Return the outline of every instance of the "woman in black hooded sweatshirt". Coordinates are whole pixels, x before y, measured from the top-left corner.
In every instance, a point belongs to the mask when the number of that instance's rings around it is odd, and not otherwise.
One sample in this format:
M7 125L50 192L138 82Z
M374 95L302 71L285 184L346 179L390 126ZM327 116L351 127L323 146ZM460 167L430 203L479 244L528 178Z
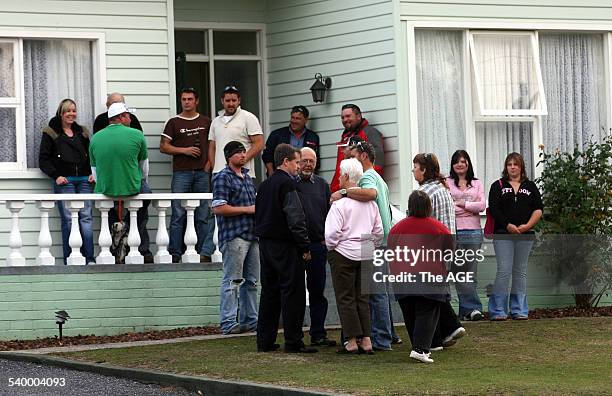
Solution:
M76 122L76 103L70 99L65 99L60 102L55 115L43 130L39 156L39 165L41 170L53 180L53 189L55 194L92 193L94 180L89 163L89 131ZM79 221L80 231L83 242L81 252L86 259L87 263L95 262L93 242L92 217L92 201L85 201L85 207L79 211ZM57 205L61 219L61 226L63 246L64 265L71 252L69 241L71 226L71 215L64 201L58 201Z

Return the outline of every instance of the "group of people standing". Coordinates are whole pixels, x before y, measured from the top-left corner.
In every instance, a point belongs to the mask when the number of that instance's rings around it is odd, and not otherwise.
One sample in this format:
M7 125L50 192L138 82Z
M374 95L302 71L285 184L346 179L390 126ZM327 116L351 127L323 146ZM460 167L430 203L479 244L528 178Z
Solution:
M173 156L171 192L213 192L211 205L204 203L195 211L197 250L203 262L209 261L213 250L212 235L216 215L220 248L223 254L223 277L221 282L220 324L224 335L257 330L257 351L266 352L281 348L276 342L280 316L284 325L285 352L315 353L313 346L335 346L325 330L328 303L324 295L327 261L331 268L331 276L343 333L339 353L350 354L392 350L392 345L402 342L394 330L390 298L395 295L388 285L372 288L363 284L362 271L372 261L374 248L392 248L402 243L402 235L456 235L452 248L478 250L484 241L479 218L486 205L484 186L475 176L469 153L459 149L452 157L449 178L443 177L434 153L415 155L412 172L420 187L408 199L408 217L393 226L388 186L382 177L384 153L381 133L364 119L358 106L351 104L343 105L341 117L344 128L338 147L338 161L331 186L315 173L320 167L318 135L306 127L310 115L306 106L293 106L289 125L272 132L266 143L257 117L240 107L240 91L229 85L221 93L222 112L213 121L197 112L198 93L189 87L181 91L182 112L167 121L160 139L160 152ZM40 153L40 169L52 178L55 193L101 193L118 198L151 191L148 185L148 156L141 125L118 93L108 96L107 112L98 116L94 125L95 135L90 139L87 129L76 123L76 102L65 98L43 132ZM533 228L543 213L538 187L527 178L524 161L518 152L507 156L501 178L490 185L489 210L495 221L497 273L488 309L490 320L525 319L529 316L526 295L526 267L533 240ZM455 282L460 305L458 317L451 306L448 283L434 293L410 292L396 294L412 344L411 357L422 362L433 363L429 353L452 345L466 333L459 320L482 320L483 310L475 282ZM172 203L169 250L175 262L179 262L184 251L185 211L178 201ZM78 217L83 240L82 253L88 262L94 261L91 202L87 202ZM148 201L138 212L139 249L146 262L153 262L146 227ZM65 258L69 256L70 214L59 200ZM311 347L304 345L302 328L306 303L306 286L310 297ZM268 176L256 190L254 180L254 157L261 152ZM477 273L477 263L469 260L460 268L439 267L439 272L458 270ZM258 307L257 286L260 281L262 290ZM121 217L120 207L113 215Z

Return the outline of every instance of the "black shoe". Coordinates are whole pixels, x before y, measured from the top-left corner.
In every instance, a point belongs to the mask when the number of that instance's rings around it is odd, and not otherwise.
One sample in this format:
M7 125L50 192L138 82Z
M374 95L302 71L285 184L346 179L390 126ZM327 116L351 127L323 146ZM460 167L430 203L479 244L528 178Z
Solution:
M402 339L399 337L395 337L397 338L393 338L391 344L394 345L399 345L403 343Z
M144 263L149 264L150 264L154 263L154 256L151 254L148 254L144 255Z
M315 340L311 340L310 346L314 346L331 347L333 347L337 345L336 341L328 339L327 337L323 337Z
M177 255L172 255L172 263L180 263L181 259L181 257Z
M267 347L258 347L257 350L259 352L272 352L277 351L280 347L280 345L278 344L272 344L271 346Z
M308 347L304 345L304 346L299 347L295 348L289 348L285 347L285 352L288 353L317 353L318 351L317 349L310 347Z
M200 255L200 263L210 263L211 261L211 257L209 256L204 255Z

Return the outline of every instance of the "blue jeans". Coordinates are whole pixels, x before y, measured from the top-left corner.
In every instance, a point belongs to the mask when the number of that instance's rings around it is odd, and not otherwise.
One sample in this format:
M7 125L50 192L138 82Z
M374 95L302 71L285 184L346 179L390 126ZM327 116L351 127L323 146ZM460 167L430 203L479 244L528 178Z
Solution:
M257 284L260 274L259 246L257 241L248 241L241 238L235 238L223 244L221 248L223 259L223 276L220 291L220 324L222 332L226 334L237 326L249 330L254 330L257 326L258 313L257 306ZM238 311L241 316L237 319Z
M328 309L328 302L324 294L326 281L327 247L320 242L310 244L310 250L312 258L310 262L306 265L307 283L307 287L309 294L310 328L309 334L312 340L318 340L328 337L325 328L325 321Z
M467 317L472 311L477 310L482 312L482 304L477 292L477 284L476 279L478 262L474 259L470 260L466 260L462 266L453 265L453 272L469 272L473 273L474 282L455 282L455 286L459 300L459 318ZM475 251L481 248L483 235L480 229L472 230L457 230L457 249Z
M393 337L392 334L392 324L391 320L389 296L386 290L387 286L385 284L385 291L369 294L369 300L371 323L371 340L374 347L382 349L390 349ZM388 273L387 265L386 263L379 269L385 273Z
M520 317L527 317L529 312L526 294L526 281L527 267L529 255L533 245L533 240L501 239L494 239L494 246L497 263L497 271L493 291L489 299L489 315L491 319L508 317L508 305L510 305L510 314L513 318ZM512 285L508 294L509 285L512 277Z
M209 202L202 200L199 207L195 211L195 227L197 236L196 251L202 255L211 256L214 250L213 240L214 224L214 218L209 208ZM176 193L206 193L210 192L210 173L200 170L193 170L191 171L174 171L171 183L171 192ZM186 226L186 211L182 206L180 200L172 200L172 212L170 224L170 238L168 250L171 255L176 256L180 256L185 250L183 243Z
M93 225L92 206L92 201L85 201L85 206L79 212L79 227L83 243L80 250L82 255L86 258L86 263L95 262L92 223ZM57 201L57 205L61 220L61 227L63 247L64 263L66 265L66 258L70 255L72 250L69 244L69 240L71 228L71 212L66 206L64 201ZM71 182L64 185L58 185L53 181L54 194L69 194L82 193L84 194L93 193L93 185L87 181Z

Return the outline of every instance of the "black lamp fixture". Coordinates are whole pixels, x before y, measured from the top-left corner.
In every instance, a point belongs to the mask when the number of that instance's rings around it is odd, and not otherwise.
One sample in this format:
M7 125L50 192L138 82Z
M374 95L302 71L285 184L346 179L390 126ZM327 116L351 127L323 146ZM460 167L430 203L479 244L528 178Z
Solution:
M315 81L310 88L312 95L314 103L322 103L325 99L326 91L332 87L332 81L330 77L324 77L319 73L315 73Z
M62 329L63 325L70 317L68 313L65 310L55 311L56 324L58 324L59 330L59 338L61 344L62 338Z

